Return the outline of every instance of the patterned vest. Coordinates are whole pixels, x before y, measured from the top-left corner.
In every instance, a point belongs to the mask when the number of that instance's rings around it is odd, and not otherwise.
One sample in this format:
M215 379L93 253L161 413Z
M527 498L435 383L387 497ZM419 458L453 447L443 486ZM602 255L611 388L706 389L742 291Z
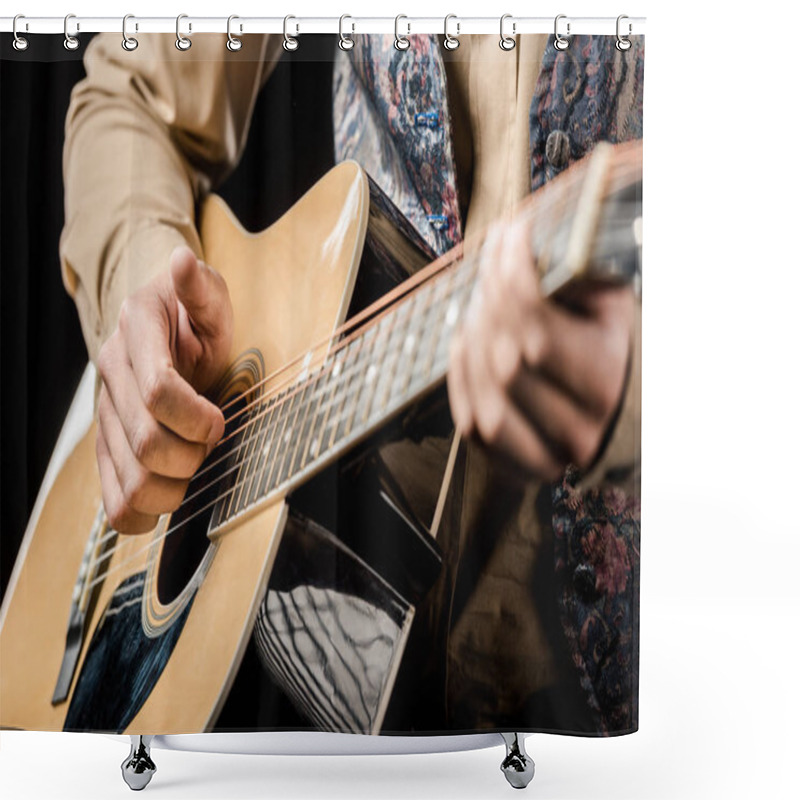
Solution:
M351 53L338 53L334 76L334 124L336 161L353 158L365 168L437 253L445 252L462 240L462 221L457 202L455 162L441 44L436 36L410 36L411 45L405 52L394 49L392 36L359 36ZM552 522L559 610L562 628L598 731L619 732L636 729L638 723L639 491L628 494L615 487L578 492L578 472L570 469L562 482L551 489ZM573 36L567 50L557 51L549 39L530 109L530 184L533 191L588 153L598 141L620 142L642 137L643 37L632 37L630 51L617 52L614 36Z

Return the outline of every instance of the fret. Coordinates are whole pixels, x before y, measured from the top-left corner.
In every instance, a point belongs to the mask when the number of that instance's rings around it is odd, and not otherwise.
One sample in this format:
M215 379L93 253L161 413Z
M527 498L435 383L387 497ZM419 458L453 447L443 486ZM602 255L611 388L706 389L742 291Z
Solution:
M246 484L252 478L251 471L251 459L255 442L254 427L254 419L260 410L256 406L243 416L240 430L242 438L237 454L237 460L240 464L234 489L231 493L231 516L234 516L240 512L243 506L243 499Z
M289 390L283 389L275 398L270 409L263 442L259 455L261 467L257 483L258 488L254 499L258 499L267 495L267 485L274 463L278 431L281 420L281 414L284 408L285 400Z
M332 384L335 380L334 374L334 356L328 355L322 366L318 383L318 401L307 438L308 438L308 445L300 468L305 467L310 460L315 458L325 449L322 445L322 434L329 411L329 397L331 393Z
M288 399L284 398L277 415L274 436L272 443L273 456L265 484L264 490L266 494L278 485L275 479L288 443L287 435L290 435L288 425L293 412L293 408L297 401L297 393L294 386L288 388L286 395Z
M268 436L270 422L278 399L274 397L265 400L260 411L260 417L257 423L258 428L252 460L252 476L245 499L245 506L251 505L258 496L258 489L265 464L267 454L265 446Z
M377 325L374 324L362 334L362 345L351 383L355 390L350 402L352 409L346 418L343 435L348 436L352 429L352 424L358 413L359 409L363 407L364 396L368 394L373 387L378 367L374 363L373 355L375 344L377 340Z
M391 389L395 372L402 348L402 343L406 334L406 322L410 319L411 309L411 298L400 301L390 313L391 321L389 329L389 337L386 347L387 357L381 370L374 395L373 405L375 406L374 413L379 414L385 410L391 396Z
M447 363L449 358L449 348L453 333L465 312L475 285L478 262L476 257L463 262L456 274L456 279L450 293L450 297L445 315L445 320L449 334L440 336L436 346L433 371L440 372Z
M305 378L306 384L301 397L297 415L295 419L294 428L293 446L290 456L286 459L285 473L282 477L281 483L295 474L295 466L307 446L306 441L307 431L311 423L313 416L311 409L314 403L317 383L313 377L309 376Z
M301 471L307 461L312 442L311 437L312 430L320 414L322 399L321 387L326 377L323 373L321 368L317 368L310 379L313 384L306 404L307 408L301 428L300 435L301 446L298 451L297 461L292 466L292 471Z
M239 455L243 444L243 424L241 418L238 418L239 424L231 438L231 444L224 462L221 466L222 471L220 477L221 484L220 489L220 495L224 494L218 506L220 521L225 521L233 515L233 497L238 486L238 480L243 468Z
M326 405L324 422L320 436L320 450L327 449L333 445L334 435L337 418L334 411L340 404L339 396L346 391L346 370L348 354L352 344L348 344L337 353L333 362L331 382L332 388Z
M387 370L388 362L390 334L394 324L395 314L391 311L378 321L375 337L372 362L365 377L366 390L359 402L359 410L362 412L358 422L363 425L371 417L383 373Z
M421 290L425 297L418 315L418 334L419 346L412 367L410 383L415 384L426 381L425 364L429 360L434 343L433 332L436 321L442 314L435 301L438 284L442 282L440 277L440 281L430 280Z
M418 323L417 318L419 307L424 301L424 296L419 292L411 302L411 307L404 336L398 352L398 359L391 391L391 397L400 401L401 405L412 375L415 358L419 343L419 336L416 328Z
M447 340L443 343L449 348L451 336L459 316L459 306L453 295L453 286L463 262L450 267L444 275L438 277L434 290L434 299L432 305L436 312L434 324L430 331L430 341L427 348L427 356L423 363L422 373L424 378L430 378L436 360L436 356L443 339Z
M305 398L309 390L309 384L307 379L304 384L295 384L295 394L291 406L291 412L287 426L282 438L286 445L284 449L277 469L273 489L283 484L289 475L289 468L293 457L299 446L299 441L297 436L298 422L301 413L305 407Z
M348 352L342 365L342 373L339 381L340 385L332 399L332 405L329 423L332 427L330 446L334 446L341 440L343 432L343 416L347 409L347 405L351 394L354 375L357 371L357 367L363 347L363 337L357 336L346 348Z

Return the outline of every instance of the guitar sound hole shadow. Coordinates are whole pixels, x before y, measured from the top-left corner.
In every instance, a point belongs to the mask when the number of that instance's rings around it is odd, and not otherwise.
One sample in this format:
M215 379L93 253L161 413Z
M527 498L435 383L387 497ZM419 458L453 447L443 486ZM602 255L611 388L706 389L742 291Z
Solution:
M224 502L235 486L239 471L242 438L245 433L248 420L254 412L239 414L246 402L241 395L225 413L229 419L220 445L213 449L190 482L183 503L171 516L159 561L157 579L157 594L160 603L166 605L174 601L186 588L200 565L210 545L208 534L215 508L218 503Z

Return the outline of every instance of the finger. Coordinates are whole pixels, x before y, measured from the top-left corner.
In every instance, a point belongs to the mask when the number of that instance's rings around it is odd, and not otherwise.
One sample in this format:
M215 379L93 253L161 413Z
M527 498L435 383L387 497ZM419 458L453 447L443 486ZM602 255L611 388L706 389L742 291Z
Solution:
M448 396L454 423L466 437L471 435L473 430L473 422L464 382L464 364L465 352L463 344L463 338L456 333L451 343L447 379Z
M488 308L492 311L496 319L505 323L507 327L520 331L524 321L536 305L542 302L538 284L538 278L528 239L528 227L519 220L505 226L492 271L482 287Z
M108 395L103 388L98 403L98 416L107 450L116 475L117 482L126 506L139 514L156 515L174 510L179 507L188 485L188 481L164 477L148 470L139 463L130 448L121 423L118 418Z
M481 359L470 359L470 370L473 377L470 394L474 404L472 410L475 434L490 450L514 462L528 472L543 480L554 481L561 476L567 463L539 431L515 406L493 381L485 379Z
M514 381L509 391L513 403L521 413L539 432L551 451L558 454L558 461L569 462L582 469L586 468L593 462L601 443L604 429L602 424L575 402L572 397L540 374L523 370Z
M213 337L220 335L227 324L229 316L227 291L221 277L210 267L198 259L192 250L186 246L181 246L174 249L170 258L170 274L176 297L184 307L194 328L200 333Z
M616 407L622 390L630 348L633 308L631 300L630 310L622 304L617 315L603 321L579 315L551 302L541 302L526 321L522 343L524 360L529 367L539 369L589 412L600 418L606 419Z
M490 335L486 316L478 314L471 329L475 342L464 360L464 391L474 423L475 433L488 447L512 459L528 471L545 480L555 480L563 471L565 464L533 424L515 408L508 394L495 376L488 362Z
M195 473L206 456L207 448L204 444L186 441L161 424L150 414L140 396L135 376L123 348L113 344L119 334L114 334L101 352L98 361L98 368L103 380L103 390L107 392L116 414L122 425L129 446L137 460L148 470L167 477L188 479Z
M170 350L170 334L167 313L160 305L164 302L154 295L125 304L125 313L120 315L120 327L124 334L126 348L143 404L150 415L180 437L188 441L212 444L220 439L224 430L224 418L220 409L206 398L196 392L174 367Z
M119 485L110 455L101 429L98 427L96 442L96 453L101 481L104 509L110 525L114 529L119 532L128 534L145 533L155 528L158 522L158 516L140 514L129 507L125 501Z

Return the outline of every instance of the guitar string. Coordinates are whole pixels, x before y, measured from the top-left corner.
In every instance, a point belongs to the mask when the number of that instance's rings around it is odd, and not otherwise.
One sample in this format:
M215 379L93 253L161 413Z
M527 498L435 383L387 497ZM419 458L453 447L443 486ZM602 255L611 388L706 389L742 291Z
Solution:
M158 546L159 543L169 535L173 533L199 515L208 510L236 490L241 487L241 483L236 483L222 494L217 496L209 503L176 525L166 529L162 534L154 539L146 545L125 558L113 568L107 569L103 574L96 576L83 590L87 591L103 580L110 574L117 571L134 559ZM276 490L295 477L288 473L283 481L279 481L274 487L269 487L269 480L265 488L266 494L261 497L268 497L270 492ZM99 563L107 557L111 557L118 548L114 547L94 563ZM212 485L219 481L214 481L203 489L210 489ZM347 445L346 438L338 443ZM334 439L333 431L330 439ZM236 465L236 469L243 465ZM246 477L243 483L248 482ZM262 498L257 496L256 501ZM235 513L241 513L241 509ZM284 453L284 461L286 456ZM270 473L271 479L272 469Z
M313 378L310 374L308 381L300 383L296 384L286 394L283 398L277 399L270 405L269 400L277 397L282 389L291 381L291 377L288 378L278 387L272 390L272 394L263 398L259 398L247 405L228 418L229 420L250 409L259 403L263 403L264 407L262 411L244 425L236 429L217 443L217 446L223 442L241 434L245 428L254 425L267 414L276 415L276 409L288 402L294 399L298 392L304 389L307 382L314 380L318 380L321 376L318 371L314 371ZM391 309L397 313L398 306L402 305L403 301L408 301L409 305L412 303L411 297L415 291L423 286L431 287L435 280L441 277L441 273L448 267L456 263L457 267L451 272L465 274L469 267L478 259L478 253L473 253L471 257L464 258L459 264L455 258L447 259L447 253L442 258L442 264L432 271L432 275L431 279L426 281L418 280L417 285L413 290L400 294L401 300L398 300ZM183 504L190 501L198 496L203 492L209 490L234 472L240 469L244 469L245 465L257 454L257 450L247 460L234 465L213 481L198 489L195 493L184 499ZM192 481L219 464L230 458L233 453L248 445L254 437L246 438L242 435L242 440L234 449L212 463L201 468L200 472L193 476ZM570 199L570 187L565 179L560 189L558 200L558 205L563 207L568 199ZM359 336L364 333L364 329L359 329L348 338L339 343L333 352L337 353L346 347L353 343L353 336ZM363 312L365 316L372 316L373 318L368 325L379 320L376 314L371 315L367 313L376 305L380 305L380 300L375 304ZM356 354L352 354L354 358L352 366L350 367L351 377L354 370L358 370L360 365ZM275 465L274 459L267 479L266 484L268 487ZM116 532L112 531L97 544L102 544L106 540L115 536ZM330 360L328 369L333 370L337 359L330 359L330 355L326 361ZM103 556L109 558L113 556L114 549L112 548ZM554 211L553 206L556 204L552 204L545 210L552 215ZM339 403L345 403L348 398L347 390ZM336 426L334 425L330 435L332 440L335 436ZM306 357L303 355L296 358L294 364L299 364L301 359ZM285 422L280 416L280 411L277 411L278 423ZM331 398L331 404L337 399L335 391ZM542 188L547 188L554 187L557 183L551 183ZM288 446L285 451L277 455L286 455L289 449ZM530 213L531 209L526 209L531 217L536 215ZM255 387L251 387L245 394L253 391ZM231 491L235 491L238 485L234 485ZM558 208L555 212L560 212L564 208ZM347 324L338 330L348 328ZM279 370L274 374L278 374L284 370ZM334 338L336 334L335 332L330 338ZM564 177L567 178L567 173L564 173ZM343 378L347 375L345 371ZM319 396L315 394L314 399ZM534 206L533 212L537 209ZM409 312L409 322L411 317ZM326 424L325 429L329 426ZM434 267L433 263L430 267ZM349 357L345 356L345 360ZM263 379L260 383L264 383Z
M308 354L322 347L332 339L355 327L367 318L381 309L387 299L391 302L395 299L393 290L338 328L331 336L323 338L306 352L298 355L291 361L247 389L243 394L249 394L282 372L299 364ZM569 189L579 182L580 175L587 168L579 162L560 174L557 181L552 181L539 189L536 194L543 196L555 193L557 187L559 196L556 209L552 206L546 209L547 213L562 212L567 201L571 199ZM434 276L439 271L445 269L460 257L458 246L440 257L406 281L398 289L405 287L401 296L406 296L421 283ZM543 211L540 202L532 203L532 195L523 201L517 211L518 216L527 222ZM223 411L235 404L239 398L233 398L221 407ZM485 238L485 231L477 235L476 241L480 244ZM437 269L429 274L424 274L433 267ZM616 173L618 167L612 164L612 170ZM475 257L475 252L467 257ZM243 414L244 408L238 412Z
M391 292L346 322L329 336L323 339L303 353L259 381L239 395L220 407L223 411L239 402L241 398L250 394L282 373L298 365L310 354L322 349L336 338L360 325L362 321L376 314L395 300L405 299L421 284L432 280L458 260L457 247L444 254L403 284L404 291L395 298ZM545 211L550 214L562 212L567 201L571 199L569 189L579 182L580 172L569 169L559 176L560 181L547 184L537 193L546 196L548 189L556 188L556 183L560 183L557 204L551 204ZM524 201L518 213L526 222L542 211L542 203L534 204ZM268 394L265 398L259 397L227 418L227 422L245 413L253 406L271 397ZM351 342L352 338L341 341L330 353L334 353ZM612 178L618 179L621 166L612 165L613 173ZM295 376L288 376L280 386L290 384ZM234 432L217 442L215 446L221 445L236 432ZM435 266L437 268L428 275L422 275ZM478 242L482 241L486 232L478 237ZM478 253L473 253L465 258L477 257ZM636 162L629 162L632 169L636 167ZM624 161L622 166L628 165L629 159Z
M232 492L241 487L241 484L235 484L223 494L218 496L209 504L180 522L179 525L171 529L168 528L163 534L152 541L145 547L136 552L118 564L113 568L100 575L96 576L91 583L87 585L86 590L90 589L99 582L105 579L106 576L112 572L122 567L125 563L147 551L158 544L160 540L164 538L171 533L175 532L178 528L200 514L203 513L216 503ZM198 496L204 491L211 488L225 477L221 476L208 484L202 489L195 493L194 497ZM114 547L102 555L95 563L95 565L108 558L112 557L118 548ZM246 462L244 461L232 468L229 473L243 467ZM447 266L454 262L448 262L431 274L435 275ZM634 172L637 168L637 163L632 163L630 172ZM570 192L564 192L559 199L563 201ZM546 188L554 186L556 182L551 182L551 183L542 188ZM408 293L400 295L404 299L408 299ZM117 536L116 532L111 532L108 536ZM276 485L272 490L279 488L281 484ZM291 480L291 476L288 474L286 480ZM618 184L622 181L618 180L613 182ZM248 461L255 455L255 451L250 457ZM426 281L425 284L430 286L432 284ZM264 398L261 398L258 402L263 402ZM464 265L463 261L459 266L463 267ZM552 214L552 207L548 209ZM613 178L618 178L618 175L614 175ZM353 367L357 366L358 361ZM640 163L638 169L640 172ZM284 458L287 456L284 452ZM457 272L461 272L460 268ZM250 407L255 404L253 402ZM246 484L246 480L242 482ZM572 170L568 170L570 173ZM243 429L246 426L242 426ZM333 439L333 433L331 437Z
M350 345L367 330L370 324L387 312L400 307L404 301L409 300L415 292L439 278L441 274L454 265L460 266L456 256L440 264L436 263L438 268L412 287L407 286L411 279L403 284L405 291L395 298L382 299L345 324L287 364L257 382L221 407L223 411L239 402L241 398L252 394L262 386L273 381L277 376L288 371L293 367L299 367L309 355L331 346L323 360L323 365L328 364L332 365L338 353ZM307 381L313 380L312 375L317 375L316 368L309 373L306 381L297 381L298 376L293 373L285 377L282 383L270 388L268 395L259 396L227 417L226 424L249 411L252 407L274 398L288 385L301 389L305 388ZM218 447L234 436L238 429L226 435L213 446ZM335 342L336 338L349 332L350 335ZM288 395L283 401L291 399ZM366 317L367 321L360 325Z
M120 569L126 564L142 555L147 553L169 535L173 533L229 496L248 481L246 479L235 484L222 493L215 495L213 500L194 512L174 526L165 530L162 534L149 541L147 545L141 548L101 574L96 575L85 587L86 591ZM219 476L196 492L191 498L187 498L183 501L182 505L199 496L221 482L225 476ZM110 559L119 549L125 546L123 542L107 550L94 561L94 566ZM294 476L287 476L284 481L269 488L266 495L262 495L258 500L268 497L270 493L280 488L286 481L290 481ZM102 543L118 535L116 531L111 531L97 542L96 547ZM246 461L241 461L228 470L227 475L243 468ZM329 445L328 449L346 441L346 437L339 441ZM134 536L125 538L126 542L139 537ZM247 461L256 456L254 452Z
M239 481L224 492L215 496L217 498L210 504L212 505L218 500L223 503L227 497L229 500L233 492L245 485L251 480L251 477L245 473L247 463L243 461L233 465L226 473L227 476L240 469L244 474L243 480ZM252 505L254 502L266 496L287 481L279 482L274 486L270 486L273 469L271 466L268 480L264 481L259 478L258 483L263 484L264 490L260 489L253 501L248 500L247 505ZM182 504L183 505L191 499L194 499L220 482L226 476L220 476L216 480L204 486L195 493L191 498L187 498ZM110 548L97 559L95 566L112 557L117 548ZM338 420L335 421L330 438L330 442L324 452L339 443L335 441L336 424ZM111 531L96 544L97 547L105 541L116 536L116 532ZM422 378L429 381L432 370L433 363ZM249 462L252 458L260 457L260 451L255 450L247 460ZM207 510L208 506L204 506L192 516L200 514ZM291 480L293 475L287 473L286 480ZM98 581L102 579L103 575L98 575L96 579ZM316 455L321 455L323 451L319 451ZM169 534L173 530L169 530L164 533ZM188 522L191 518L187 518L184 522ZM137 551L137 555L145 550ZM386 406L384 402L383 406L384 410ZM303 467L307 467L307 462ZM274 464L277 459L272 461ZM155 541L150 544L156 544ZM374 396L370 400L374 400Z
M225 491L217 495L209 502L173 526L166 529L159 535L150 540L148 544L128 555L123 557L121 561L97 575L86 585L83 591L88 591L111 575L117 572L129 563L150 552L163 540L197 517L206 512L235 491L239 484L235 484ZM125 548L126 544L139 537L133 536L126 536L125 540L105 552L94 562L95 566L109 558L118 551ZM278 484L259 499L266 499L272 493L281 488L284 484ZM344 446L348 445L347 438L336 443ZM288 478L283 483L290 482L292 478ZM119 535L113 531L112 536Z
M309 349L244 391L240 396L233 398L220 407L223 411L237 403L241 396L251 394L261 386L273 380L276 376L301 363L308 355L322 348L333 339L360 325L365 320L396 299L405 298L421 284L435 277L454 263L461 256L453 251L461 249L457 247L441 256L403 284L404 291L395 298L392 291L342 325L328 337L322 339ZM522 202L517 212L518 217L528 222L540 214L560 214L568 202L574 199L569 190L580 181L581 173L587 168L578 162L558 176L558 180L546 184ZM608 196L621 185L629 183L629 175L641 171L640 160L633 159L618 146L619 152L610 168L609 186L604 195ZM558 195L557 202L546 208L538 201L557 191ZM475 238L479 244L485 237L485 231ZM237 411L231 418L247 411L246 407ZM473 253L465 258L477 257L477 253ZM433 267L437 268L429 274L424 274ZM639 155L637 148L633 156ZM537 195L535 204L531 200ZM574 167L582 167L578 172Z
M221 408L223 412L241 401L242 397L253 395L259 388L273 381L282 373L288 373L292 367L298 367L312 354L330 346L335 339L350 330L351 336L340 340L325 356L324 362L333 364L336 354L351 344L354 338L361 334L360 322L374 316L390 305L393 299L391 291L386 297L380 299L325 338L280 368L258 381L239 395L226 402ZM444 254L399 287L402 291L395 305L408 298L425 283L432 283L447 269L458 263L460 255L460 247L456 247L448 253ZM296 381L297 376L293 373L287 375L280 384L271 388L269 395L256 397L252 401L239 408L225 419L226 425L235 418L245 414L254 406L267 403L288 385ZM212 450L224 444L239 433L239 429L234 429L216 442ZM460 260L463 262L478 257L480 252L474 252ZM305 382L296 382L293 388L300 391L305 388ZM278 403L291 401L294 393L290 392ZM215 466L213 462L200 468L206 471ZM317 376L317 370L308 376L310 381ZM528 214L532 210L523 208L520 214ZM485 233L477 238L478 243L483 241ZM562 198L560 205L564 205L566 198Z
M175 532L178 528L192 520L196 516L206 511L213 506L228 494L236 490L239 485L237 483L222 495L217 497L202 509L172 528L168 528L163 534L155 539L143 548L129 556L113 568L108 570L101 576L96 577L84 590L87 591L110 574L120 569L131 560L148 551L155 547L168 535ZM280 485L272 488L278 489ZM286 480L290 480L289 475Z
M343 393L322 380L333 372L337 363L335 359L323 369L318 369L305 382L296 384L287 394L276 402L269 403L270 395L258 401L265 406L252 418L231 433L227 438L241 436L241 441L220 458L205 466L192 477L190 484L213 468L230 460L235 453L255 442L261 436L270 440L276 439L273 424L280 425L287 420L281 416L281 409L307 387L316 383L313 392L296 411L309 410L316 401L332 388L328 401L315 409L315 413L324 412L336 405L342 406L342 411L346 410L349 400L360 387L356 385L348 386ZM235 463L225 472L183 499L182 504L189 502L203 492L213 487L234 472L245 467L254 458L260 457L262 451L255 451L246 459ZM341 384L363 370L365 364L358 359L360 347L346 356L345 361L352 359L352 363L337 375ZM450 289L450 294L454 294L465 286L471 278L470 264L462 262L448 274L458 277L458 281ZM384 316L393 321L402 317L403 322L412 322L414 318L410 308L413 303L412 299L408 304L408 312L404 317L403 310L398 304ZM359 330L359 340L351 339L350 343L361 340L368 330L376 329L384 317L376 317L365 328ZM267 416L271 416L270 425L265 429L249 430ZM115 535L113 531L98 541L99 546ZM428 281L420 287L435 288L436 282ZM288 456L288 447L277 455ZM336 429L336 418L331 435L332 439ZM252 408L259 403L254 403L247 407ZM329 427L329 423L324 426L323 432ZM247 476L245 482L250 480L252 476ZM444 274L439 272L437 278Z
M257 424L266 414L273 414L283 406L293 400L297 393L305 390L307 386L320 381L336 368L339 357L342 352L359 340L375 325L380 323L384 315L401 314L403 305L406 301L411 306L416 292L433 286L451 266L456 273L468 267L467 258L460 262L454 261L443 264L429 280L421 283L411 292L405 294L391 306L384 307L382 316L375 314L365 325L352 332L349 337L338 342L326 356L321 366L310 370L308 376L302 380L298 380L296 375L287 376L281 384L271 388L268 394L257 398L226 418L226 426L234 419L260 405L260 412L250 419L243 425L232 430L215 444L214 449L239 435L245 428ZM351 376L352 372L360 369L361 365L358 361L358 351L346 354L339 364L352 360L352 363L339 373L340 381ZM239 443L233 451L228 451L219 459L203 465L192 479L196 479L230 457L231 453L239 449L243 443ZM288 386L292 386L283 397L278 397ZM251 387L244 394L250 394L255 387Z
M242 435L245 428L253 426L268 414L272 416L277 416L277 424L285 423L280 411L280 407L293 400L297 393L304 390L308 382L316 381L330 370L335 369L336 358L330 359L331 354L337 354L347 347L351 345L355 336L360 337L365 331L360 328L349 337L341 341L326 359L328 366L321 374L317 369L309 377L307 381L296 383L281 399L279 396L284 387L289 384L294 376L287 377L283 383L271 390L271 394L262 398L258 398L227 418L226 423L260 403L264 405L263 409L244 425L232 431L215 445L216 447L236 436L241 436L241 441L230 451L220 458L213 461L209 464L201 467L200 471L193 476L192 481L194 481L205 473L227 460L236 452L249 445L254 437L246 437ZM418 285L412 289L400 295L401 299L396 302L390 310L398 314L400 305L406 300L410 306L413 302L412 297L416 290L426 286L431 287L447 268L455 264L456 268L451 272L465 274L477 260L479 253L474 253L469 257L465 258L459 263L456 258L448 259L446 253L442 258L442 264L437 267L428 281L418 281ZM235 463L225 472L209 483L203 486L182 501L182 505L194 499L205 491L209 490L238 470L243 470L249 461L258 454L256 450L246 461ZM352 377L352 373L361 368L357 357L359 352L345 356L345 360L352 357L354 362L349 369L350 375L345 371L342 375L342 380ZM348 399L350 393L346 390L344 396L339 400L336 392L332 393L330 405L337 401L343 405ZM568 185L565 191L560 191L559 205L563 207L570 194ZM380 301L361 313L373 317L367 327L372 323L378 321L378 315L366 313L380 303ZM102 544L109 539L115 536L117 532L111 531L106 536L101 538L97 545ZM268 486L275 467L275 459L273 459L265 485ZM113 557L114 552L113 547L103 555L104 559ZM336 424L334 424L331 433L330 440L335 437ZM298 365L305 355L296 357L294 363ZM259 382L261 384L287 368L284 368L266 379ZM283 453L279 451L278 456L282 455L285 457L288 452L288 446ZM553 214L553 203L548 208L549 213ZM244 394L252 393L255 386L247 390ZM329 339L323 340L323 344L336 336L335 332ZM461 286L457 285L451 293L455 293ZM347 324L338 330L348 328ZM409 323L412 315L409 311ZM230 407L234 400L225 407ZM241 488L236 485L231 489ZM319 397L317 392L313 399ZM268 437L271 443L273 437ZM270 403L271 398L275 401Z

